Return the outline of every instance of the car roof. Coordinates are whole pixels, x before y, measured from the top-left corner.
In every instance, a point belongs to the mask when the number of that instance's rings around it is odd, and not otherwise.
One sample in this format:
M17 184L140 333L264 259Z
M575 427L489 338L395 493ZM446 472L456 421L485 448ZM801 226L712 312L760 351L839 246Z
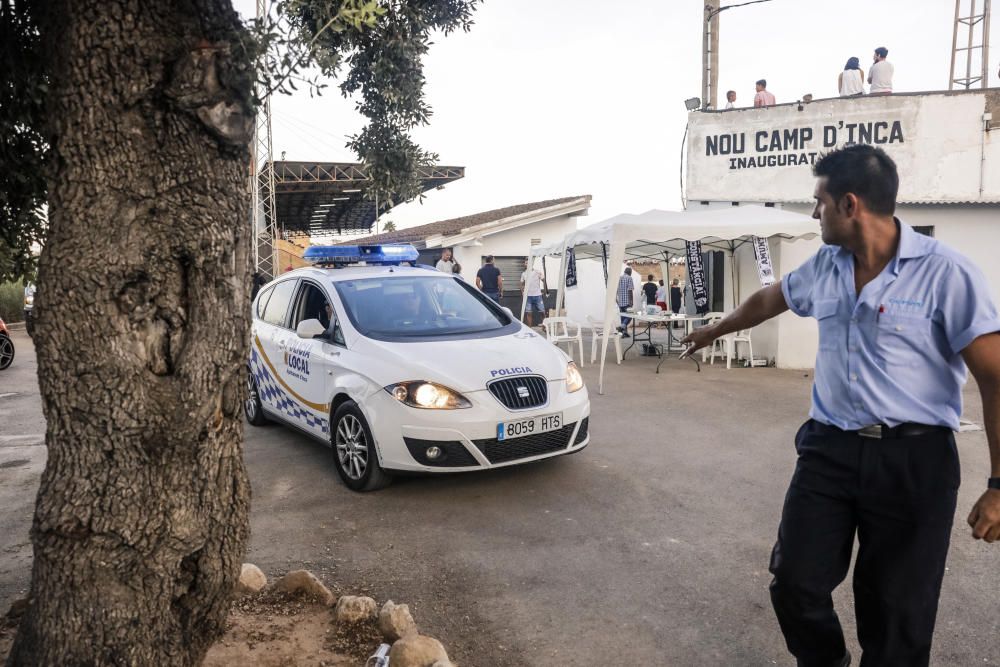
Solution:
M451 278L452 276L443 273L435 269L406 266L360 266L353 265L336 268L303 267L283 274L277 279L283 279L293 277L307 277L322 281L334 283L342 281L379 277L405 277L422 276L440 278Z

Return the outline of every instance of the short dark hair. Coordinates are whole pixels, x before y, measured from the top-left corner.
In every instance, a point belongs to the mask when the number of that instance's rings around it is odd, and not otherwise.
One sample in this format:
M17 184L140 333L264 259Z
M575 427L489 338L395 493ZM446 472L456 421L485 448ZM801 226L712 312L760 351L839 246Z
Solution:
M648 281L652 281L654 280L654 276L653 274L649 274L647 278Z
M766 88L767 84L766 79L761 79L756 81L756 85L760 85Z
M485 262L488 263L493 263L494 259L494 256L492 255L487 255L485 258Z
M877 47L875 50L875 55L876 53L879 57L886 58L888 54L888 49L884 47Z
M726 94L727 98L731 95L735 96L736 95L736 91L732 90L728 90Z
M866 206L874 213L882 215L894 214L899 184L899 178L895 163L882 149L867 145L850 145L823 155L815 164L813 170L815 177L826 177L826 190L836 201L848 193L852 193L865 202Z
M626 267L624 273L627 275L631 275L632 273L632 268L630 267Z

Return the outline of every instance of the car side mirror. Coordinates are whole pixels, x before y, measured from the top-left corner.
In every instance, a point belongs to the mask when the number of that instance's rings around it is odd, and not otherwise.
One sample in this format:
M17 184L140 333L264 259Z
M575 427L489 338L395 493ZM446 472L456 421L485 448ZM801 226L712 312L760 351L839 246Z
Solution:
M506 307L502 307L502 310L512 319L516 319L513 313L510 308Z
M308 339L312 339L325 333L327 329L316 319L307 319L301 321L296 328L296 333L299 338Z

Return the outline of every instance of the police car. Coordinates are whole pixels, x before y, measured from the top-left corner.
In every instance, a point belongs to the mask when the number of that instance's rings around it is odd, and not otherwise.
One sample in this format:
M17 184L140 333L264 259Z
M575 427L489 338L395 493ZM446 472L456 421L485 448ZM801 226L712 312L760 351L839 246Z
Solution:
M263 287L252 304L253 322L245 414L248 421L256 427L274 419L332 445L337 471L347 487L361 492L387 485L394 472L440 473L479 470L512 465L579 451L588 444L589 397L579 370L566 354L521 323L509 312L457 277L414 265L418 252L411 246L385 245L381 246L312 246L304 255L314 266L289 272Z

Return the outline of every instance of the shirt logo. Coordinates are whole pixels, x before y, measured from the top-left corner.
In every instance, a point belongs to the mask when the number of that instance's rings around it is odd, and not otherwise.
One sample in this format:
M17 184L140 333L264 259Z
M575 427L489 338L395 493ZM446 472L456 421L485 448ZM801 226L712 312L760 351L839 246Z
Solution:
M923 307L924 303L922 300L912 299L913 298L908 299L890 298L888 302L892 305L903 308L918 308Z

